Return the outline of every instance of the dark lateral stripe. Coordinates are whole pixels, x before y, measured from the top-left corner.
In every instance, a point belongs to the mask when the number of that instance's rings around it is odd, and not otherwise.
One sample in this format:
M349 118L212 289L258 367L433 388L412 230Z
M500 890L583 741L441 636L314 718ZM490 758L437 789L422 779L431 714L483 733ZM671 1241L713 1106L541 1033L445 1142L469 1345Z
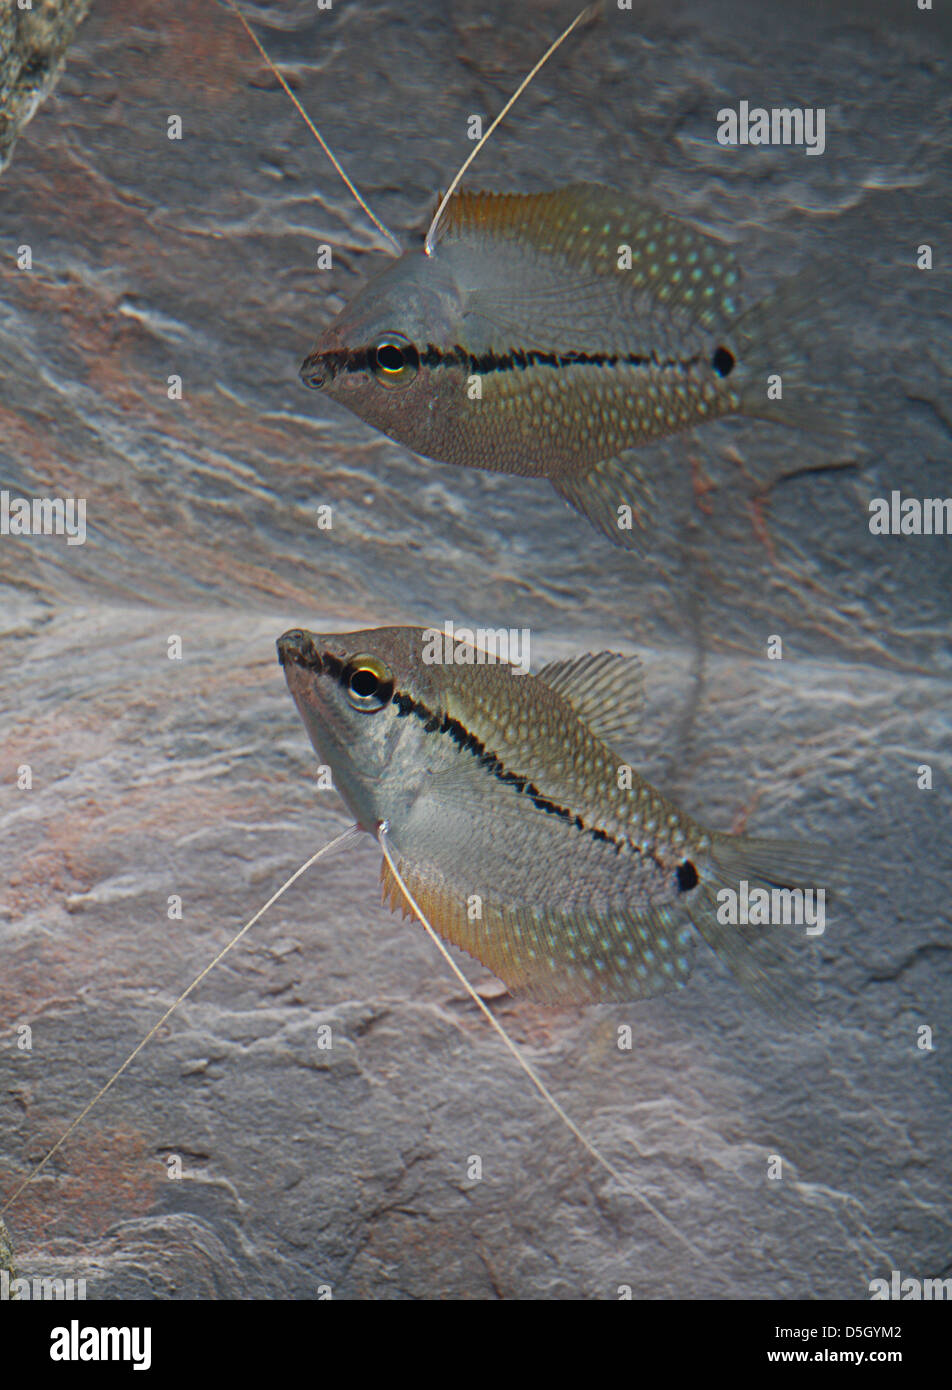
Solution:
M441 716L407 694L399 691L393 695L393 702L397 705L399 718L413 715L423 721L426 732L447 733L460 748L472 754L483 767L499 780L515 787L517 792L528 796L537 809L557 816L594 838L614 845L617 854L627 842L615 838L604 830L586 826L581 817L543 795L528 778L507 770L496 754L488 751L483 743L458 720L445 714Z
M472 754L483 767L499 780L515 787L517 793L527 795L537 809L557 816L594 839L613 845L617 855L626 845L642 856L646 852L626 838L620 839L601 829L586 825L581 817L544 795L530 779L508 770L497 755L487 750L484 744L457 719L443 713L435 712L406 692L393 689L383 702L391 701L397 707L398 717L414 716L423 722L425 731L448 734L461 749ZM288 659L299 665L316 673L329 675L344 687L348 682L351 665L330 652L318 652L309 639L306 648L288 652ZM675 871L678 891L687 892L698 884L698 874L692 862L686 861ZM654 852L648 852L654 863L664 874L665 866Z
M434 369L459 368L471 375L482 375L540 367L561 369L576 365L609 368L621 366L688 372L705 359L700 353L687 358L661 358L655 352L649 355L570 352L560 353L513 349L503 354L488 352L475 356L459 345L444 350L430 344L418 357L419 364ZM372 347L324 353L317 361L333 378L340 374L373 371L375 364L375 351Z
M488 751L480 739L465 728L461 721L444 713L435 712L406 692L394 689L389 698L397 708L398 717L414 716L424 724L425 731L448 734L461 749L473 755L482 766L500 781L515 787L517 793L527 795L537 809L557 816L594 839L613 845L617 855L626 845L641 855L644 851L627 839L620 839L601 829L586 825L580 816L545 796L530 779L508 770L496 754ZM308 657L298 653L298 662L317 672L329 675L344 687L347 683L351 666L326 650L320 654L315 650ZM697 884L697 874L692 863L687 861L676 871L679 891L685 891ZM655 853L649 855L663 874L665 867Z
M548 353L536 350L513 350L505 354L485 353L478 357L466 354L470 373L479 375L538 367L561 369L576 365L602 368L622 366L688 371L703 359L698 355L684 359L671 358L663 359L654 354L649 355L571 352L565 353ZM456 365L459 360L452 355L463 351L458 348L452 350L449 361L445 361L437 349L428 348L422 360L429 366ZM431 363L430 352L435 353L437 360Z

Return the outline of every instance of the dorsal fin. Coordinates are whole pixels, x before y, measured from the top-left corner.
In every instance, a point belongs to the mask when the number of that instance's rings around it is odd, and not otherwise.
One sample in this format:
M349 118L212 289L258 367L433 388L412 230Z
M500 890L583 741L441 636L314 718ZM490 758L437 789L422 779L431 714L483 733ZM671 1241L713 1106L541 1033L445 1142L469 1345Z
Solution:
M538 678L568 701L593 733L611 746L626 747L637 736L644 703L644 682L642 665L638 657L607 651L595 654L587 653L572 658L551 662L538 672Z

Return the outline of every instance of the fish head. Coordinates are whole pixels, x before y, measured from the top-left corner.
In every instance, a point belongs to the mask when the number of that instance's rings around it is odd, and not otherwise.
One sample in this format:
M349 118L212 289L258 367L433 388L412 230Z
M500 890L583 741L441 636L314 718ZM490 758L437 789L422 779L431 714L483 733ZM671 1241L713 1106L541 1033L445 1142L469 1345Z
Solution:
M417 249L406 253L375 275L329 324L302 365L300 375L305 384L341 403L363 420L414 451L433 457L438 432L445 414L445 395L465 395L432 365L459 347L463 318L463 301L451 264L438 257L429 257Z
M296 629L286 632L277 641L278 658L284 669L287 684L319 759L331 768L334 785L361 827L372 832L383 819L403 823L429 776L421 720L406 717L414 706L438 707L438 672L421 660L421 630L396 627L329 635Z

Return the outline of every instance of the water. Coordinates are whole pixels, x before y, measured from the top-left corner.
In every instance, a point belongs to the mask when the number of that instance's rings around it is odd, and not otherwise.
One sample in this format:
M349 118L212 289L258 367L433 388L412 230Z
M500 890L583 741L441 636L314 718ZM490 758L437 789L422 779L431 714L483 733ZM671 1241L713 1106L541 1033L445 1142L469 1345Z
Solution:
M646 564L612 548L542 484L437 466L411 455L299 384L296 369L322 325L364 278L378 243L228 12L203 2L129 34L129 8L100 3L81 30L59 89L24 133L0 185L5 254L0 266L0 479L15 494L86 497L89 540L1 539L4 858L2 1017L32 1027L32 1048L0 1051L0 1172L4 1191L22 1176L163 1009L285 875L345 823L340 802L315 787L313 758L274 657L273 639L292 624L321 630L398 622L530 627L534 660L613 645L643 653L650 692L639 766L689 811L725 829L746 809L751 831L829 839L859 871L823 942L824 1025L807 1040L776 1030L705 955L690 988L673 999L573 1014L501 999L495 1007L562 1101L707 1255L703 1267L663 1242L647 1213L609 1185L528 1088L417 930L381 909L372 841L318 866L186 1004L8 1217L21 1274L88 1276L90 1296L133 1295L407 1296L612 1297L624 1283L638 1296L865 1297L874 1276L938 1274L948 1213L949 807L949 538L870 536L870 497L948 494L949 275L914 270L915 248L949 223L947 30L905 6L652 6L616 13L563 50L478 161L468 186L538 190L575 177L614 182L736 241L751 296L817 256L835 256L861 286L837 303L836 371L867 406L860 470L805 474L776 489L768 515L773 557L755 530L730 452L784 469L824 464L825 444L766 424L728 423L666 445L716 479L711 508L660 520ZM405 242L425 229L435 198L467 151L466 117L496 111L572 9L480 3L340 5L318 17L309 3L257 7L250 17L372 206ZM718 147L715 111L742 101L827 108L826 153ZM334 245L334 271L314 272L320 243ZM10 251L30 244L35 270L17 271ZM783 662L765 660L769 635L783 636ZM920 1025L935 1030L936 1051L916 1048ZM315 1045L320 1023L334 1027L330 1054ZM169 115L182 116L184 140L166 139ZM616 1047L618 1025L632 1025L632 1052ZM782 1182L766 1179L772 1154L785 1159ZM933 790L916 789L919 765L932 766ZM167 399L168 376L182 377L183 400ZM25 763L34 789L14 790Z

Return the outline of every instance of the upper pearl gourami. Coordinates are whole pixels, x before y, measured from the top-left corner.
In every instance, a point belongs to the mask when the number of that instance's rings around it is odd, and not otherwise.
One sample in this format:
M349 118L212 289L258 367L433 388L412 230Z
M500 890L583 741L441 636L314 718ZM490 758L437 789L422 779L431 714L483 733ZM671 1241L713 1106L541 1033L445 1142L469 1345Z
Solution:
M738 298L739 268L729 247L659 211L594 183L541 194L457 193L448 203L432 255L410 250L374 277L331 323L302 367L302 377L390 436L426 457L455 464L545 478L619 544L634 545L637 537L617 527L617 506L640 508L645 498L664 490L664 480L624 452L719 418L743 412L795 423L810 423L809 399L796 388L804 385L803 365L786 332L790 295L743 311ZM768 400L766 382L770 370L784 373L787 401Z

